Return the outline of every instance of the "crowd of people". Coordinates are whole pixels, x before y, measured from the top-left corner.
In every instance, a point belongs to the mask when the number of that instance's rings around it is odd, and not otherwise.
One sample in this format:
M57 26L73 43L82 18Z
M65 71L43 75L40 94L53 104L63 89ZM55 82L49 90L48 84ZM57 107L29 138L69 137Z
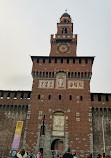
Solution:
M39 152L38 152L35 154L32 153L32 151L29 155L28 153L29 152L27 152L23 149L21 149L18 153L13 156L13 158L43 158L41 153ZM72 154L70 148L68 148L67 153L66 151L63 155L61 154L53 155L53 158L78 158L76 154L77 153ZM102 154L98 154L97 157L98 158L111 158L109 155L104 156L106 155L105 154L101 155ZM92 154L90 154L85 157L87 158L93 158Z

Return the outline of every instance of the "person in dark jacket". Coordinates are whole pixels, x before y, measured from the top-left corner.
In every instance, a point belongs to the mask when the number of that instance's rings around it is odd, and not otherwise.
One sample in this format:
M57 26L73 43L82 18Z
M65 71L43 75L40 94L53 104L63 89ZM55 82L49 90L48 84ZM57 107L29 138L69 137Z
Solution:
M73 158L73 155L70 153L71 149L69 147L67 151L63 156L63 158Z

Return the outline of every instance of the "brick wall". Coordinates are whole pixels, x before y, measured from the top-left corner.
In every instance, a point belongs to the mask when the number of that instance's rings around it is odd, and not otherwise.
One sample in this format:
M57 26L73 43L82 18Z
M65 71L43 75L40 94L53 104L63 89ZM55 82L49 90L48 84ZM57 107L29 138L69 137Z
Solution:
M16 125L17 121L23 121L23 128L21 138L20 145L20 149L23 145L23 139L25 126L26 118L28 107L30 96L30 91L0 91L0 156L10 156L10 151L12 150L11 146L13 141ZM22 97L21 95L22 93ZM24 93L24 97L23 95ZM28 100L27 98L28 96Z
M92 115L93 131L93 145L94 153L95 157L98 153L103 153L104 149L103 140L103 129L104 131L105 147L106 156L107 155L109 155L111 150L111 94L97 93L91 93L91 99L92 111Z

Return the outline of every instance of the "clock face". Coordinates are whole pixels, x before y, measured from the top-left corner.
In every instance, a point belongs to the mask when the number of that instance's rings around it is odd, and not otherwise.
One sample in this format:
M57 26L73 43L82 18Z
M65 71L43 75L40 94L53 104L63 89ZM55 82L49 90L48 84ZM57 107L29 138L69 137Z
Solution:
M59 44L57 48L57 51L60 53L67 53L69 50L69 45L67 44Z

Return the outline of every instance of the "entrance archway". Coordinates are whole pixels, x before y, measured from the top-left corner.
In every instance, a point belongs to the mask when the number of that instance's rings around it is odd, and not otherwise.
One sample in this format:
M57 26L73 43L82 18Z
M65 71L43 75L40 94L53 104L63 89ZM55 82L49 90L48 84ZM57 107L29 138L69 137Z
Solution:
M53 155L62 154L63 154L64 148L64 144L62 140L60 139L57 139L53 140L53 141L51 145L51 150Z

